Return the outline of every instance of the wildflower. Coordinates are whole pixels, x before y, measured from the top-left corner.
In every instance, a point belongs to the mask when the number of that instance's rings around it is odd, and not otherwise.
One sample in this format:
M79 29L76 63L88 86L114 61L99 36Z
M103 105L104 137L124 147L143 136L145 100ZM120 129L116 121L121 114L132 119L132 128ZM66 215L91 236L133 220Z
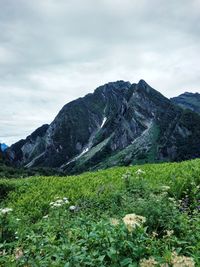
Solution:
M140 262L139 266L142 267L147 267L158 266L158 262L152 257L148 258L150 259L144 259L140 260Z
M172 230L168 230L164 231L166 232L166 237L169 237L173 235L174 233L174 231Z
M135 174L138 175L145 174L145 171L144 171L140 169L139 168L136 172L135 170Z
M16 248L15 253L15 259L17 260L21 258L22 256L23 258L23 252L21 248Z
M122 177L125 181L127 179L131 176L131 172L127 171L126 173L122 175Z
M55 207L61 207L63 205L60 203L56 203L56 202L52 205L53 209Z
M195 267L195 263L193 259L194 258L183 256L178 256L176 252L175 251L172 255L172 262L171 262L173 266L174 267Z
M134 214L127 214L123 219L124 224L128 227L127 228L130 232L137 226L142 226L140 225L146 221L146 218L145 217Z
M57 201L56 199L56 203L61 204L63 203L63 200L62 199L58 199Z
M13 210L12 208L2 208L4 209L0 209L0 213L4 215L5 214L7 214Z
M168 191L170 188L170 186L163 185L161 188L162 191Z
M73 205L69 207L69 210L72 212L78 211L78 207L77 206L73 206Z
M53 208L56 207L60 207L64 205L64 204L68 204L69 202L69 201L65 196L63 199L55 198L57 199L53 202L50 202L50 206Z
M16 217L16 221L21 221L21 219L17 218Z
M158 233L156 232L152 232L152 236L154 237L158 236Z
M168 199L170 200L168 201L175 202L175 199L170 197Z
M120 221L119 220L115 218L111 218L110 221L110 223L114 226L115 226L119 225Z
M44 216L43 215L43 219L47 219L48 218L48 214Z
M66 204L70 203L69 202L68 198L64 197L63 200L65 203Z

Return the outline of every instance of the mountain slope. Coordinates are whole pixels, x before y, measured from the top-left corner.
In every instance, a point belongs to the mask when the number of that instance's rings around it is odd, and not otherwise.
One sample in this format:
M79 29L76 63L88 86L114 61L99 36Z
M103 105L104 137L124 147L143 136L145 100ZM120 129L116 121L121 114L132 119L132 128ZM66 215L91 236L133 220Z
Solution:
M171 100L176 104L185 109L189 109L200 114L200 94L198 93L192 93L186 92L176 97L172 98Z
M97 88L93 94L89 94L84 97L71 102L64 106L51 124L43 126L37 130L25 140L20 141L7 150L8 156L13 163L30 167L40 166L60 168L68 173L74 173L92 169L103 168L116 165L128 165L132 163L141 162L169 161L193 158L200 156L200 148L199 144L200 136L200 117L195 113L181 109L168 99L152 88L142 79L138 84L130 84L129 82L119 81L106 84Z

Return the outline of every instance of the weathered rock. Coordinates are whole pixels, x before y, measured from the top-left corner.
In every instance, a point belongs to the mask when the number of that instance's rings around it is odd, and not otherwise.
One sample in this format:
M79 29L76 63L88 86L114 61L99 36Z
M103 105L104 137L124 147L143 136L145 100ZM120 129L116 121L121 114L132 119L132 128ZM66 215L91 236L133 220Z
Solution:
M200 156L200 146L198 145L200 138L200 116L192 112L183 110L177 106L171 101L152 88L143 79L137 84L130 84L129 82L119 81L106 84L97 88L93 94L89 94L65 105L50 125L44 125L38 129L25 140L20 141L9 148L7 152L11 162L28 167L42 166L43 167L57 167L69 173L79 172L92 169L103 168L116 165L126 165L141 162L150 162L171 160L172 161L192 158Z

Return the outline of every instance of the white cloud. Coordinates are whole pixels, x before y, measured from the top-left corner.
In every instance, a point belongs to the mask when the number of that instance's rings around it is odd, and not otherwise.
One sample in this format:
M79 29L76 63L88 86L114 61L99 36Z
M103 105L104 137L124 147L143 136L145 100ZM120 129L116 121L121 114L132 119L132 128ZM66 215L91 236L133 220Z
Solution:
M151 0L95 0L59 0L49 0L45 1L35 0L0 0L0 28L1 32L0 41L0 103L1 107L0 126L0 141L11 143L25 136L44 123L50 123L63 105L72 100L91 92L98 86L107 82L122 79L136 82L142 78L146 80L150 85L168 97L177 95L185 91L200 91L200 70L199 59L200 49L199 45L200 37L200 8L199 0Z

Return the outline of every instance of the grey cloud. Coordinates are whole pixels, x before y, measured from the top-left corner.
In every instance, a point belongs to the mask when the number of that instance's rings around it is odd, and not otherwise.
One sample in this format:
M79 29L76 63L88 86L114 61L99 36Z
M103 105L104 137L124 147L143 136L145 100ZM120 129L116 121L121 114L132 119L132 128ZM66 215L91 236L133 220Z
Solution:
M0 41L0 91L1 95L0 140L10 143L24 137L41 124L51 122L56 114L63 105L76 98L94 90L98 86L109 81L122 79L137 82L141 77L169 98L185 91L200 91L199 43L200 39L200 0L150 0L67 0L48 0L44 1L38 0L0 0L0 28L1 32Z

